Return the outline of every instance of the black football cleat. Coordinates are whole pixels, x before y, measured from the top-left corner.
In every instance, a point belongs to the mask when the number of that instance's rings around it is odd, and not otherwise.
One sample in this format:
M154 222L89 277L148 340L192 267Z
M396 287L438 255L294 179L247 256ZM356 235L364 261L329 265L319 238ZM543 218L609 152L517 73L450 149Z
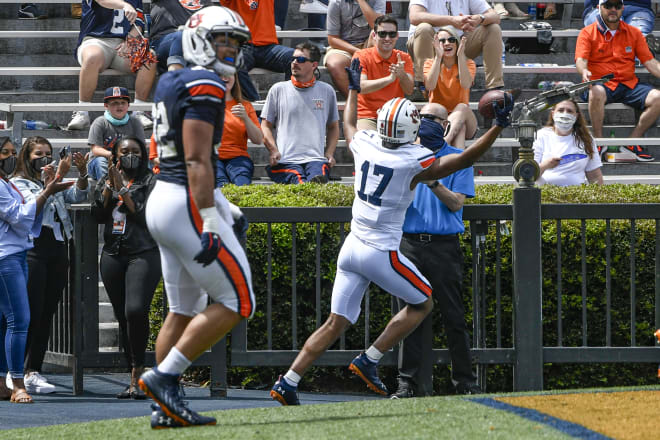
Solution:
M216 419L203 416L188 408L179 391L178 377L174 375L163 374L154 369L143 373L138 382L140 388L159 405L162 412L183 427L191 426L210 425L216 425ZM153 426L153 413L152 415L152 428Z

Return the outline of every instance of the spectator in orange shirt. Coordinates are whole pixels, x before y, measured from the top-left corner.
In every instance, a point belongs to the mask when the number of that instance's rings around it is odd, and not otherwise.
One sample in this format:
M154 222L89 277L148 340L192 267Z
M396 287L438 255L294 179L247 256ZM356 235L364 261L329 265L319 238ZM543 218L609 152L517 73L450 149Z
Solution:
M242 46L241 54L242 60L242 67L237 73L244 97L251 101L259 100L259 93L251 80L248 73L250 69L257 67L276 72L283 72L287 81L291 74L290 65L294 49L289 47L279 45L275 25L274 0L220 0L220 4L237 12L243 19L250 30L252 38L248 43Z
M450 112L448 119L450 125L444 140L455 148L465 149L465 139L473 139L477 129L477 120L469 105L469 92L476 73L476 64L465 56L466 36L461 37L460 46L457 31L452 26L443 26L436 34L433 41L436 56L432 59L427 59L424 64L424 81L426 90L430 91L429 102L441 104Z
M393 98L412 94L414 88L412 60L407 53L394 49L398 36L398 24L395 18L389 15L382 15L375 20L373 34L374 46L357 52L354 56L360 59L360 63L362 67L361 82L361 92L358 96L357 121L358 130L376 130L377 111L384 103Z
M248 154L247 143L248 138L253 144L261 144L263 140L263 134L259 126L259 121L253 107L249 102L242 99L241 89L236 75L224 79L226 83L224 127L220 146L217 151L219 159L216 176L218 181L223 185L231 183L239 186L251 184L253 175L254 165Z
M588 107L593 129L594 137L603 137L602 127L604 116L604 106L608 103L623 103L643 111L636 126L629 137L641 137L653 125L660 115L660 92L647 84L640 83L635 74L635 57L639 60L654 77L660 78L660 63L654 59L640 30L622 21L623 5L622 0L599 0L600 13L595 22L581 30L577 40L575 55L577 69L584 81L597 79L613 71L615 78L602 85L596 85L584 92L582 98L589 103ZM623 147L636 155L638 161L654 161L653 157L640 145L631 145ZM599 153L603 152L600 145Z

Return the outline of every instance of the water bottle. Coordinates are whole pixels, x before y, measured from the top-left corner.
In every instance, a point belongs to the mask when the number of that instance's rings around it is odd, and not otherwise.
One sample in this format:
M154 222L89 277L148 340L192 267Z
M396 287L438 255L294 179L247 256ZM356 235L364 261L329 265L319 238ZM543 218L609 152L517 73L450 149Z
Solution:
M505 44L503 40L502 45L502 54L501 58L502 62L502 66L506 65L505 64L506 52Z
M57 128L52 124L48 123L44 121L36 120L23 120L23 128L27 130L41 130Z
M554 88L563 87L569 87L575 85L572 81L556 81L554 85Z
M529 16L530 14L530 18L532 18L536 17L536 5L534 4L530 4L528 7L528 11L527 12Z
M610 152L615 153L619 152L619 146L610 145L607 147L607 151ZM615 138L616 137L614 128L613 130L612 128L610 132L610 137L613 138Z
M546 7L546 4L544 3L537 3L536 6L536 16L535 14L536 20L543 20Z

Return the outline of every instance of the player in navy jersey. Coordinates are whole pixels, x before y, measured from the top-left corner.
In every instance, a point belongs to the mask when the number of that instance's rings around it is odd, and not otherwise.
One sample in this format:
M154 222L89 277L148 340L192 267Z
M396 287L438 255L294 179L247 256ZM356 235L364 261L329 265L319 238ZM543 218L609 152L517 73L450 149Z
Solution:
M79 103L90 103L97 86L99 73L111 68L131 75L129 59L119 55L124 51L127 36L138 36L138 31L144 35L145 19L142 7L142 0L83 0L80 30L76 52L76 58L81 67L79 81ZM147 101L156 76L156 67L144 66L136 74L134 103L143 103ZM88 128L90 124L88 111L75 111L68 125L68 130L80 130ZM133 116L140 120L145 129L152 127L152 121L142 112L134 112Z
M417 327L432 309L431 285L410 260L398 251L406 211L414 197L415 187L420 183L431 182L471 165L490 147L504 127L509 124L509 115L513 106L513 98L507 93L504 108L495 106L496 124L461 154L451 154L436 159L433 152L421 145L413 143L417 137L420 121L420 115L414 104L405 98L392 98L378 110L377 130L357 130L357 93L360 89L361 68L359 59L353 59L349 72L349 92L344 113L344 133L355 162L355 196L352 208L351 230L340 250L331 301L331 312L326 322L311 335L285 375L278 378L270 393L271 397L284 405L298 405L297 388L302 376L312 363L325 352L348 327L357 321L363 296L371 281L408 304L394 316L371 346L352 361L348 368L360 377L372 391L387 396L388 390L378 376L377 365L386 352Z
M178 392L178 378L193 361L218 341L238 323L253 314L255 303L247 258L232 229L233 221L228 202L217 187L215 178L216 150L222 136L225 88L220 76L232 76L235 72L234 62L243 43L250 39L250 32L239 15L225 7L209 6L191 16L183 31L183 55L192 66L162 75L156 89L153 108L154 130L161 168L157 183L147 203L146 220L150 232L160 247L163 275L170 310L156 341L156 368L142 375L139 381L140 387L161 406L152 415L152 428L215 424L215 419L202 416L189 409ZM208 306L208 296L214 301Z

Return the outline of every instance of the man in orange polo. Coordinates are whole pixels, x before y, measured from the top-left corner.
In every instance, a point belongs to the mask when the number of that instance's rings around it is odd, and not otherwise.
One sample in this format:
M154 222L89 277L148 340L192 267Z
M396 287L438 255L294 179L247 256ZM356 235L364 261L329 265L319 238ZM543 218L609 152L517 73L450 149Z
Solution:
M413 77L413 66L411 58L407 53L394 49L398 36L398 24L395 18L389 15L382 15L375 20L373 34L374 46L356 52L354 56L359 58L362 69L360 86L362 92L358 95L357 120L358 130L376 130L377 110L386 102L395 97L404 97L413 93L414 86Z
M294 48L279 45L275 27L274 0L220 0L220 4L237 12L243 19L250 30L252 38L248 43L243 45L241 50L242 64L238 72L239 81L242 91L243 97L250 101L260 100L258 92L248 74L249 70L255 67L266 69L271 71L285 73L285 79L288 80L291 74L290 66Z
M592 86L590 90L584 92L582 98L586 101L588 95L588 108L595 137L603 137L602 127L604 116L604 106L608 103L622 103L643 111L638 122L629 137L642 137L648 128L652 126L660 115L660 92L647 84L640 83L635 74L635 58L639 60L653 76L660 78L660 63L654 59L640 30L622 21L623 0L599 0L600 13L595 22L581 30L577 40L575 56L577 70L582 76L583 81L598 79L609 73L614 73L614 79L602 85ZM654 161L653 157L640 145L622 147L633 153L638 161Z

